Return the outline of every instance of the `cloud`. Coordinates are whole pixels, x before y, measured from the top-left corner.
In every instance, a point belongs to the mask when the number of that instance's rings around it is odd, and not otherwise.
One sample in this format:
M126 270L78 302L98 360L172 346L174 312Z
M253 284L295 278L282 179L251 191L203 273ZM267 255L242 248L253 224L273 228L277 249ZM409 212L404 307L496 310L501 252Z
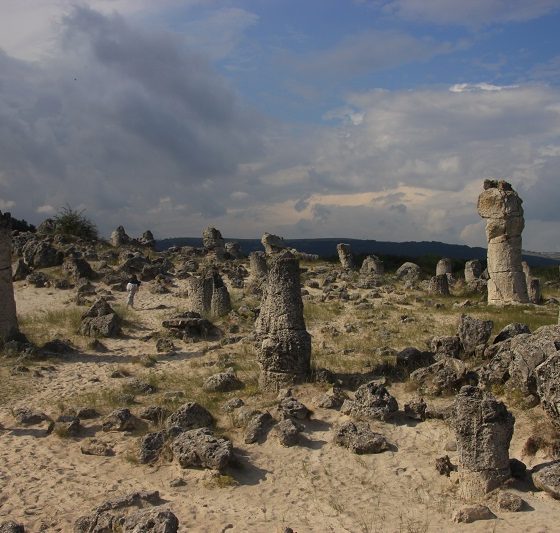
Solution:
M460 93L464 92L487 91L501 91L503 90L519 88L519 85L512 85L500 86L483 82L484 83L470 84L466 83L456 84L453 85L449 88L450 92Z
M370 30L344 38L332 47L296 56L288 57L288 61L299 71L310 77L336 78L340 76L356 76L414 62L427 60L435 56L451 52L455 48L452 44L438 42L429 37L421 38L396 30Z
M481 26L498 22L521 22L535 19L560 9L560 2L556 0L475 0L462 1L452 0L373 0L373 4L381 8L384 13L408 20L428 22L438 24L453 24L463 26Z
M241 164L251 161L261 153L261 118L244 106L222 77L216 74L203 57L187 48L179 37L170 33L141 30L130 25L119 15L108 16L86 8L75 8L63 19L57 53L39 63L27 63L0 52L0 173L4 176L0 184L0 196L15 201L25 216L31 219L39 206L85 203L90 214L95 213L105 231L123 219L135 220L136 213L145 213L157 198L168 196L179 198L194 213L217 216L225 212L226 195L233 191L231 181Z

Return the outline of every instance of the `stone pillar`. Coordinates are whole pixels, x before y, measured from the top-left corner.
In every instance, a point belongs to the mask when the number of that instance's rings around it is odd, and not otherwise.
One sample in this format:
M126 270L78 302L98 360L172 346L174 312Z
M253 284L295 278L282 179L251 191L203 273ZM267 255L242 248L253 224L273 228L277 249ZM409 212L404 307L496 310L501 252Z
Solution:
M365 258L363 262L360 270L361 274L369 274L378 276L382 276L384 273L384 266L383 261L374 255L370 255Z
M310 374L311 338L305 327L301 294L299 262L290 252L286 251L271 257L266 285L263 294L260 311L256 324L256 331L260 344L258 358L261 369L259 384L263 389L276 390L285 386L305 381Z
M449 276L445 273L431 277L429 284L428 292L435 295L450 296L448 277Z
M262 235L261 242L267 255L278 253L287 248L283 238L276 235L266 232Z
M233 241L225 243L225 250L229 255L235 259L239 259L243 258L243 254L239 242Z
M217 317L223 316L231 311L231 304L228 290L219 274L214 271L207 274L200 278L195 276L188 278L188 293L191 310L202 315Z
M344 269L353 270L355 269L354 259L351 250L351 244L340 243L336 245L339 258L341 265Z
M481 278L482 274L482 266L479 260L471 260L466 262L464 271L465 281L469 283Z
M10 213L4 213L0 212L0 340L3 340L19 332L13 288L11 263L12 251L11 218Z
M250 270L250 274L251 278L254 282L259 283L265 281L268 274L268 269L267 265L266 254L260 251L256 251L249 254Z
M491 395L474 386L463 386L456 397L453 412L453 421L457 442L457 449L459 457L459 474L461 491L464 498L469 499L477 499L498 487L510 477L509 447L513 432L515 420L504 404L498 401Z
M220 231L213 227L207 227L203 232L202 238L203 242L203 246L206 250L214 253L217 260L222 261L225 255L225 242L222 236Z
M112 245L116 247L124 245L130 244L131 238L127 235L125 230L123 226L118 226L112 233L110 238Z
M488 243L488 271L490 278L488 282L488 300L489 304L528 303L527 285L521 262L522 239L521 235L524 225L522 201L509 183L502 180L484 180L484 190L478 198L478 214L486 220L486 232Z
M451 276L452 274L452 263L451 259L447 258L443 258L438 261L438 262L436 266L436 276L444 274L447 275Z
M542 301L542 296L540 280L537 278L530 277L527 281L528 297L530 302L534 304L540 304Z

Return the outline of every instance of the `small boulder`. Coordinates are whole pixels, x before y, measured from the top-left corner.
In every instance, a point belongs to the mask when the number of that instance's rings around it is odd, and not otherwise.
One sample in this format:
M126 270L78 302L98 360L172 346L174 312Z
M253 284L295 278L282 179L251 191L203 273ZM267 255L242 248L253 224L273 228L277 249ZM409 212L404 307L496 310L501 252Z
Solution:
M1 522L0 525L0 533L25 533L25 529L23 525L15 522L16 521L7 521L5 522Z
M463 314L460 319L457 332L459 338L465 354L469 356L474 355L477 347L482 345L486 345L491 335L493 326L493 322L489 320L480 320Z
M396 400L387 390L384 386L380 385L374 381L372 381L361 386L357 389L354 400L346 400L340 409L342 413L361 418L386 421L391 419L398 410L398 404Z
M548 493L556 499L560 499L560 460L557 460L550 463L534 467L532 473L532 479L535 487Z
M422 421L426 420L426 413L427 405L423 399L414 400L404 405L404 412L405 416L413 420Z
M191 430L201 428L209 427L213 425L214 421L213 417L209 411L196 402L187 402L170 415L166 422L167 427L177 426L185 430Z
M182 468L205 468L219 470L223 470L230 462L233 456L233 450L232 443L228 440L220 437L216 437L209 428L201 428L183 432L173 441L172 448L174 457L177 459Z
M268 431L274 422L274 420L268 411L263 413L258 413L251 417L246 426L244 434L244 443L249 444L260 442L265 438Z
M455 512L452 518L453 522L460 523L470 523L481 520L486 520L495 519L496 517L488 507L483 505L472 505L463 507Z
M243 382L238 379L234 370L231 368L226 371L208 377L203 384L203 390L210 392L227 392L235 390L242 389L244 386Z
M493 344L499 343L518 335L523 334L530 334L531 332L529 328L526 324L518 323L510 323L503 328L497 335L494 339Z
M450 473L458 470L457 465L452 464L450 459L448 455L444 456L436 459L435 466L436 469L440 475L444 475L450 478Z
M349 421L338 427L334 434L333 443L347 448L354 453L361 454L380 453L390 449L390 444L382 434L376 433L371 430L368 424L364 423L356 423Z
M299 442L299 434L304 430L304 426L296 422L291 419L285 419L278 423L275 428L275 434L278 439L280 444L285 447L291 447L297 445Z
M525 503L523 499L517 495L513 493L509 492L500 492L497 501L499 509L503 511L516 512L520 512L523 508Z
M140 463L145 464L153 462L158 459L161 451L165 443L167 435L165 431L155 432L149 433L143 436L140 441L138 455L138 459Z
M135 419L128 408L118 408L104 418L102 425L102 429L106 432L113 431L133 431L136 427Z

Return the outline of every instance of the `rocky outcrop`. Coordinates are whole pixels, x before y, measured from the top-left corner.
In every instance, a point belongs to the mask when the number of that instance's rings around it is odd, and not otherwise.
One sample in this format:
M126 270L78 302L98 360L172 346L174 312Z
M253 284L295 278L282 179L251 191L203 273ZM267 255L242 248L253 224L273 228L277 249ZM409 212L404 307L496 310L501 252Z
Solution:
M206 428L201 428L183 432L173 441L172 446L173 454L182 468L205 468L217 470L222 470L229 464L233 457L233 448L232 443L228 440L214 435L210 429Z
M510 477L509 448L514 426L515 419L503 403L498 401L492 396L473 386L466 386L461 389L455 400L452 424L455 430L459 460L459 471L462 494L467 499L480 497L498 487Z
M364 260L361 266L360 271L361 275L367 275L382 276L384 273L384 265L381 259L374 255L368 255Z
M341 412L358 418L387 421L391 419L398 411L398 404L396 400L387 390L384 386L373 381L360 386L356 391L354 400L346 400L341 407Z
M234 259L241 259L244 257L241 248L240 243L235 241L231 241L233 242L227 242L225 245L225 251Z
M479 260L470 260L465 263L464 274L465 280L467 284L474 282L480 279L482 274L482 266Z
M278 253L286 249L287 245L284 243L284 239L276 235L265 232L261 238L261 242L264 248L267 255Z
M427 367L416 370L410 376L411 380L423 394L440 395L457 391L463 385L467 382L467 369L464 363L457 359L450 357L444 357L437 362Z
M216 271L210 271L202 277L194 277L188 278L188 293L191 310L202 315L218 317L228 314L231 310L231 303L228 290L220 274Z
M536 466L531 475L535 487L548 493L556 499L560 500L560 461L555 461L550 463Z
M118 247L130 244L132 240L127 234L123 226L118 226L112 233L110 239L111 243L114 247Z
M11 217L9 213L4 213L0 212L0 300L1 304L0 311L0 341L6 340L18 332L18 323L13 288L11 262L12 252L11 223Z
M447 274L443 273L432 277L429 282L428 288L428 292L431 294L441 296L448 296L450 295L448 278Z
M155 248L156 242L153 233L149 230L148 230L143 233L141 238L138 239L139 244L146 247L153 249Z
M225 242L219 230L213 227L207 227L203 232L202 238L203 242L203 246L205 250L214 254L217 260L222 261L225 257Z
M121 332L120 319L116 313L107 302L104 298L101 298L93 304L91 308L82 315L82 319L79 331L82 335L94 337L113 337L118 336Z
M351 249L351 244L339 243L337 246L337 251L340 263L343 269L350 270L355 270L355 265L354 258Z
M488 271L490 278L488 282L488 302L492 304L521 303L528 303L527 285L521 262L522 240L521 234L524 228L524 221L522 203L521 199L508 182L501 180L484 180L484 190L478 198L478 214L486 220L486 233L488 244Z
M535 369L537 392L543 407L552 420L558 431L560 431L560 338L556 345L559 351L551 355Z
M484 347L488 342L492 332L493 326L493 322L489 320L482 320L463 314L460 318L457 333L464 352L466 356L474 355L477 347Z
M268 275L263 294L259 316L256 323L256 332L260 345L258 351L258 360L261 367L260 384L263 388L276 390L285 385L302 382L308 378L310 372L311 338L305 327L301 294L299 262L290 252L286 251L270 257Z
M406 262L398 268L396 272L396 277L402 280L411 282L415 282L419 280L421 276L421 271L420 267L416 264L411 262Z

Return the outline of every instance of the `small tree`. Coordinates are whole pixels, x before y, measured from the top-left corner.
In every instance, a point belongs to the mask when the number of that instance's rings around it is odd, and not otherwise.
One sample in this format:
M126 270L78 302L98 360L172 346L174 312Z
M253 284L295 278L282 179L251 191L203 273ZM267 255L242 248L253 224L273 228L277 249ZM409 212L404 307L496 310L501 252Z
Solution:
M84 210L79 211L74 209L71 206L67 205L59 210L57 214L53 217L54 229L53 233L77 237L89 240L98 240L98 231L96 226L91 220L84 216Z

